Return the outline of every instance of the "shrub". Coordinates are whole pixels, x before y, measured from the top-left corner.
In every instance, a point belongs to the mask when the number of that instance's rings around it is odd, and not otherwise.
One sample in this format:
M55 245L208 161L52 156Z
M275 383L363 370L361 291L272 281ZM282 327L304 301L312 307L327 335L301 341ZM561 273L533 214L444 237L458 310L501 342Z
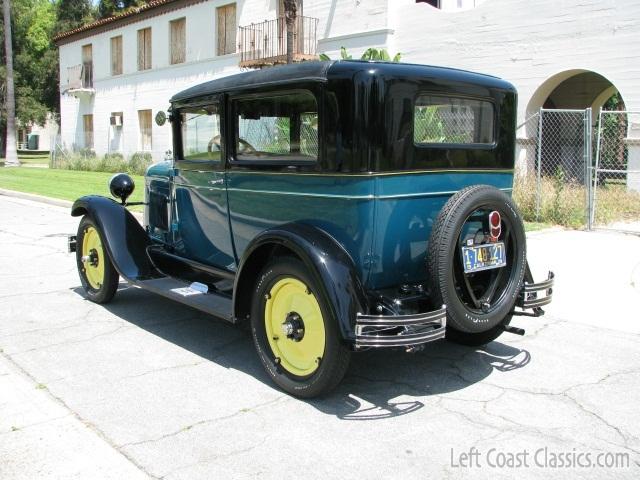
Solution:
M564 171L559 167L552 177L545 176L541 178L539 189L540 193L539 214L538 216L536 199L538 192L537 179L535 173L527 175L515 175L513 196L525 220L531 222L539 222L550 223L575 228L586 226L587 210L587 194L586 187L579 183L567 181ZM625 183L616 184L610 183L597 186L596 197L595 224L605 224L618 221L640 220L640 193L628 190Z
M65 156L61 155L57 156L55 165L50 164L51 168L74 170L104 172L115 173L124 172L139 175L143 175L148 167L152 162L151 154L147 152L141 152L133 154L128 162L122 154L117 152L107 154L102 157L97 157L93 151L84 149L77 152L71 153Z
M133 154L130 160L128 165L128 169L129 173L133 174L144 175L147 168L151 165L152 161L152 157L150 153L146 152L138 152Z

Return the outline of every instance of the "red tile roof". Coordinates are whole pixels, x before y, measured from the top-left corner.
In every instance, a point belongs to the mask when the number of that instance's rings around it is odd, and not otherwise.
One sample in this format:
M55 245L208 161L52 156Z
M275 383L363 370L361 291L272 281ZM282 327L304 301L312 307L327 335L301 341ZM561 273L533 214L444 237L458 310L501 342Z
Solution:
M91 23L83 25L67 32L63 32L55 36L53 40L57 43L61 43L60 41L80 33L91 31L100 27L107 26L112 23L121 21L167 4L174 3L185 3L185 6L195 2L186 2L183 0L152 0L147 3L139 7L132 8L122 13L109 17L100 19Z

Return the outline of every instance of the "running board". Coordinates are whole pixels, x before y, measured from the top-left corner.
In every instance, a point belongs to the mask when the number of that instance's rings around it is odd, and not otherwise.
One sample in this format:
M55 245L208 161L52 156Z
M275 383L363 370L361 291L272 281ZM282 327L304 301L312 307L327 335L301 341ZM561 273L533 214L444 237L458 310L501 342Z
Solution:
M133 285L143 289L189 306L219 318L235 323L232 312L232 298L214 292L210 293L200 293L190 288L190 283L177 279L168 277L154 279L131 281Z

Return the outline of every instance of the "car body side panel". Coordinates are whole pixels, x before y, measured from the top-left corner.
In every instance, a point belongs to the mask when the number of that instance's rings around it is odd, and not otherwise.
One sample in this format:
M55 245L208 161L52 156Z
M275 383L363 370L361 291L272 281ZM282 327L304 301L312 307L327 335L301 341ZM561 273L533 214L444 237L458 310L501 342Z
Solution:
M372 242L374 205L373 198L374 179L367 176L297 174L239 171L227 171L227 184L231 225L237 256L241 258L249 243L262 231L292 222L304 223L324 230L341 244L352 258L360 278L365 279L368 275L368 257Z
M190 259L220 268L235 271L236 264L232 245L228 218L227 199L225 188L225 172L219 170L203 171L179 169L174 178L176 222L176 236L174 246L178 254Z
M374 222L375 228L372 251L370 275L366 286L371 289L380 289L399 285L403 283L422 283L426 277L426 253L432 225L446 201L456 192L470 185L481 184L492 185L510 194L513 176L510 170L504 171L481 171L477 172L461 171L439 171L398 175L384 175L376 176L376 189L375 194L376 210Z

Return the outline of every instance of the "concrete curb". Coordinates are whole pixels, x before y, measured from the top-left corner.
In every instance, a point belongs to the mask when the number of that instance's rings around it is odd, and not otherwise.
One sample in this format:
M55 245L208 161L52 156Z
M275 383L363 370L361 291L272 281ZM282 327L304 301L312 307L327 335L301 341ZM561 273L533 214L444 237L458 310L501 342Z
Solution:
M71 209L73 202L40 195L0 188L0 195L27 200L38 202ZM141 224L143 220L143 214L139 212L130 212Z
M57 206L70 208L73 202L65 200L48 197L40 195L16 191L0 188L0 195L29 200L48 204Z

